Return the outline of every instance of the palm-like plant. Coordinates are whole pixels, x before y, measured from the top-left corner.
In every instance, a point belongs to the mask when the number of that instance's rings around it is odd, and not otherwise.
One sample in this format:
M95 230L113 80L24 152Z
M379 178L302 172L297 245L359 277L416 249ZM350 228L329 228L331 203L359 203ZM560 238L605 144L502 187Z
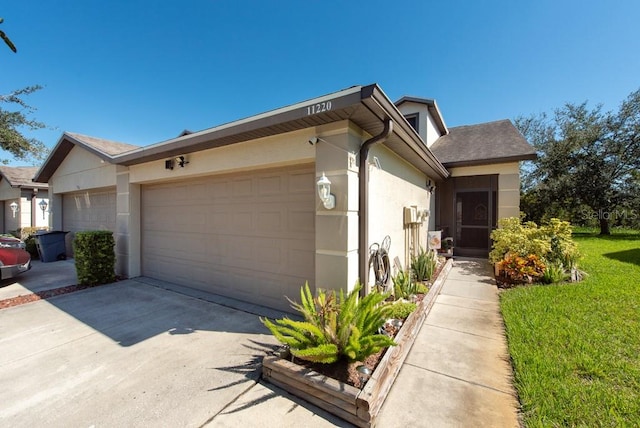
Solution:
M363 298L359 297L360 284L356 284L353 290L346 295L341 289L337 296L334 290L328 292L319 290L314 298L307 283L301 290L301 303L290 301L293 308L302 314L304 321L297 321L286 318L276 320L260 319L264 324L280 342L289 346L292 354L303 360L321 363L333 363L344 357L350 362L360 361L388 346L394 346L395 342L386 335L378 333L379 328L383 325L389 308L380 304L388 296L374 291Z

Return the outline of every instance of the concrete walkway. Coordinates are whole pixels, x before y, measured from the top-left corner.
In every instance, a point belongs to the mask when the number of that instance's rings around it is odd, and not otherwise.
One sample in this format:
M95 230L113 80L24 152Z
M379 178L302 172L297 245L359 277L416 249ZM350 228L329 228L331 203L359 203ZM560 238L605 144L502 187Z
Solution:
M181 426L242 427L350 427L347 423L259 379L254 367L244 367L250 350L231 352L231 344L266 343L274 340L258 322L253 307L237 307L238 310L208 302L201 296L186 297L187 291L150 283L149 279L141 278L114 286L100 287L42 302L0 311L0 322L7 333L10 320L16 324L15 332L32 335L39 331L44 337L34 336L31 341L21 340L18 334L5 348L17 353L21 345L27 355L32 355L36 340L41 345L52 333L35 321L39 317L55 323L68 323L56 334L71 335L79 329L88 331L81 341L75 336L68 339L75 347L57 346L39 354L46 362L25 368L37 382L43 381L37 370L53 376L57 371L47 365L60 353L85 354L88 364L73 364L74 370L85 374L94 369L96 355L106 355L104 365L120 364L111 353L134 352L137 359L158 355L145 347L169 350L177 338L199 338L200 348L191 344L180 344L180 358L199 368L194 377L185 376L176 384L176 373L161 366L154 370L153 357L144 365L153 375L143 371L128 376L127 382L139 381L143 386L149 376L166 397L146 402L129 401L118 404L123 423L150 427L149 418L174 416L185 419ZM511 381L511 371L498 300L498 292L487 260L457 259L419 333L378 417L377 427L519 427L518 404ZM72 263L58 262L36 266L32 271L0 287L0 299L75 283L75 269ZM145 315L153 333L144 341L122 347L123 338L97 345L91 341L124 328L125 339L145 332L139 322L140 310L126 312L133 320L131 325L124 322L122 316L113 325L109 324L109 307L121 312L126 310L120 302L136 301L121 294L143 292L155 297L141 300L139 304L148 305L151 301L169 305L172 309L162 309L161 314ZM58 413L58 421L70 421L77 417L75 407L62 406L54 411L73 410L70 414ZM236 367L228 372L238 374L238 379L226 379L210 367ZM200 383L214 379L229 387L222 388L203 387ZM207 344L205 339L215 341L219 335L224 336L226 346ZM93 418L103 423L113 420L112 412ZM202 316L184 325L186 314ZM15 389L8 392L20 403L24 403ZM89 400L95 391L87 386L89 394L79 394ZM21 414L27 419L37 417L32 411ZM198 334L176 335L177 330ZM33 400L32 394L26 391L24 399ZM100 309L89 307L87 302L100 305ZM43 405L41 413L54 410ZM25 320L19 318L21 314L32 314ZM81 352L83 344L92 352ZM28 329L30 323L41 327ZM81 391L80 386L73 386L75 392ZM126 387L121 394L132 393ZM215 324L228 319L224 326ZM11 376L18 376L17 372L10 370ZM170 341L158 346L157 341ZM3 365L0 360L0 380ZM194 411L195 404L202 414ZM112 389L110 397L117 398ZM60 394L60 400L69 394Z
M512 371L506 344L503 322L499 309L498 291L487 260L469 259L456 259L441 292L427 317L379 415L378 426L383 427L519 427L518 404L512 382Z

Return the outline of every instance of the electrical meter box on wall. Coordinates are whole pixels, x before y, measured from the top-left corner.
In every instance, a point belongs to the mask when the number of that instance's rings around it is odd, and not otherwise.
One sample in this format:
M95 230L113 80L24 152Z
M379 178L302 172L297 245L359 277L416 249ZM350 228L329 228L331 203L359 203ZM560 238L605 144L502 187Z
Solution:
M416 206L413 206L409 207L405 207L404 210L404 223L406 224L410 224L421 223L420 218L417 207Z

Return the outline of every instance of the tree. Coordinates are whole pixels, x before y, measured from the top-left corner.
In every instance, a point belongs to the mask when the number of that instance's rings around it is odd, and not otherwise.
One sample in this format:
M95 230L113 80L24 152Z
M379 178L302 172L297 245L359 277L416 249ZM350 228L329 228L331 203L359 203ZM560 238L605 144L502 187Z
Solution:
M5 31L0 30L0 37L11 50L15 53L17 52L17 48L9 38L4 32ZM0 18L0 24L4 23L4 18Z
M0 95L0 105L5 104L17 106L17 111L6 110L0 106L0 149L10 153L14 158L22 160L40 161L43 160L47 150L44 144L35 138L27 138L20 131L22 127L32 131L45 128L45 124L27 117L36 109L27 104L23 99L23 96L28 95L42 88L40 85L33 85L12 92L6 95ZM8 160L3 159L2 163L8 163Z
M17 111L6 110L0 106L0 149L10 153L15 158L19 160L26 160L39 161L43 160L46 153L46 148L43 143L34 138L26 138L20 131L21 127L31 131L45 128L44 124L28 117L36 109L28 105L28 104L21 98L43 88L39 85L34 85L19 89L6 95L0 95L0 104L10 104L18 107ZM0 29L0 37L13 52L17 52L17 48L7 35ZM9 162L6 158L0 161L5 164ZM4 18L0 18L0 25L4 22Z
M569 103L554 112L553 118L545 114L516 118L516 125L522 133L538 151L538 158L529 169L524 170L525 178L523 188L525 205L536 221L540 216L569 218L576 222L598 220L601 234L609 234L612 220L620 223L640 216L640 212L636 210L640 188L638 173L640 166L640 89L627 97L617 112L603 112L601 104L590 110L585 102L577 105Z

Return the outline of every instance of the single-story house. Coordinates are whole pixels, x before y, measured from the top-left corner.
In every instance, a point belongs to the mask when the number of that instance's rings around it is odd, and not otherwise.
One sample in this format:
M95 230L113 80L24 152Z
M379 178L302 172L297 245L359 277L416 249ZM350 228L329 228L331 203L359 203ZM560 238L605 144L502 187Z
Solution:
M33 178L39 167L18 167L0 166L0 201L2 205L0 212L0 223L2 227L1 233L14 233L24 228L45 228L49 225L48 200L48 184L33 182Z
M412 254L427 246L427 231L441 229L454 238L457 255L487 255L490 246L489 235L498 217L519 215L519 161L532 158L535 152L509 120L448 129L434 100L405 97L394 104L376 84L354 87L198 132L184 131L176 138L142 148L65 132L33 180L50 185L51 228L64 230L109 229L115 233L118 274L130 277L147 276L278 309L290 310L284 295L295 299L305 281L312 287L351 289L358 280L370 285L369 253L372 246L390 236L390 259L398 258L405 267Z

